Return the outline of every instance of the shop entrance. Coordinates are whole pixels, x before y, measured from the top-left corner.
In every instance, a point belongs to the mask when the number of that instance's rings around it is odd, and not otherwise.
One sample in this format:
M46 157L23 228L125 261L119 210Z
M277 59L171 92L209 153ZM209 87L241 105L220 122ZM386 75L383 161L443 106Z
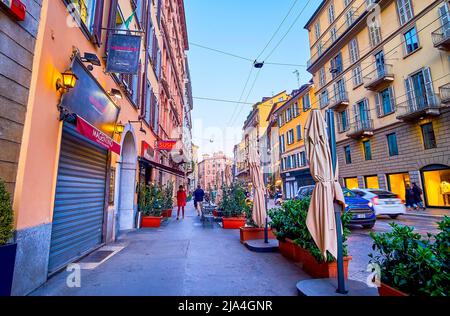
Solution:
M441 207L450 208L450 167L443 165L431 165L422 169L422 176L424 188L424 192L426 200L427 206L432 207Z
M366 176L365 178L365 182L366 188L371 189L379 189L379 181L378 176L374 175L376 176Z
M346 178L344 179L345 185L346 188L351 190L354 189L358 188L359 186L358 182L358 178L356 177L354 178Z
M122 147L122 151L120 169L118 211L118 221L119 225L118 230L121 231L130 230L134 228L134 202L135 198L136 176L137 155L135 142L132 132L127 132L124 139Z
M406 185L411 185L409 173L400 173L396 174L390 174L387 176L388 184L389 191L390 191L396 194L404 201L405 199Z

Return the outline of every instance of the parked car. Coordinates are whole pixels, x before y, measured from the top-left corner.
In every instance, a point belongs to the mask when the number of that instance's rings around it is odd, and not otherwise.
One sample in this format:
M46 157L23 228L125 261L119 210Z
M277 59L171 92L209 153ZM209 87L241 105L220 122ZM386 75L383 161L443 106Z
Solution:
M362 198L347 188L343 188L344 195L346 204L346 212L351 212L353 216L350 222L351 225L360 225L366 228L373 228L375 224L376 220L376 216L373 207L372 202ZM315 186L307 186L299 188L294 199L301 200L312 195L312 192Z
M387 215L393 219L396 219L398 216L406 213L406 208L401 198L396 194L392 192L384 190L376 189L355 189L351 190L359 196L371 202L375 211L375 215Z

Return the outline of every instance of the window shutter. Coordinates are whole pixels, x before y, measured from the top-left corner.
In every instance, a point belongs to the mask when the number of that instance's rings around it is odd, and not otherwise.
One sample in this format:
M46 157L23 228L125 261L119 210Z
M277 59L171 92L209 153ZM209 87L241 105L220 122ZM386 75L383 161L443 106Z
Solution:
M409 109L413 109L414 107L415 101L414 92L412 88L412 85L411 78L407 78L405 81L405 85L407 98L407 104Z
M377 117L380 117L385 114L383 110L382 112L382 97L380 93L376 93L375 96L376 109Z
M104 5L104 0L97 0L96 4L94 22L93 24L92 41L95 44L99 47L101 46L102 26L103 19Z
M433 106L435 103L435 97L434 93L433 84L431 76L431 71L429 67L426 68L422 70L423 74L425 83L425 87L426 91L428 104L429 106Z
M395 94L393 86L390 86L389 89L390 98L391 106L392 111L395 112L396 110L396 106L397 108L396 103Z

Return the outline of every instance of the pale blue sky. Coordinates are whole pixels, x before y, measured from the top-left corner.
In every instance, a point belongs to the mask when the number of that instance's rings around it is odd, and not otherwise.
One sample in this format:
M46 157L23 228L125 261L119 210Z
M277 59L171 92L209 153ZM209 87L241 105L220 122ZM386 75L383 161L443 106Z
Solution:
M258 56L293 4L295 0L185 0L189 41L242 56L253 60ZM251 62L223 55L191 45L188 51L194 96L231 100L238 100L241 94L251 67ZM238 142L243 123L251 108L251 105L240 105L199 100L194 100L193 122L194 126L194 142L201 147L201 153L209 153L220 149L231 155L233 148L233 144ZM293 72L297 69L300 73L300 85L312 79L304 67L265 65L261 71L253 90L248 99L249 102L256 102L265 96L270 96L284 90L289 92L297 87L297 78ZM273 54L266 62L273 62L305 65L309 57L308 40L307 31L302 28L322 0L312 0L293 28ZM308 0L298 0L290 15L277 35L260 59L264 60L298 15ZM245 100L258 70L254 69L250 81L243 98ZM214 137L214 142L207 141Z

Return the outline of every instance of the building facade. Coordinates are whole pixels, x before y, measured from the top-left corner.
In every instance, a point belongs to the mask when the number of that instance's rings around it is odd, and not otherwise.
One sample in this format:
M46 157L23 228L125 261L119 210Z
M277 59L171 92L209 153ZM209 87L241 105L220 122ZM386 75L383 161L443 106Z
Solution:
M232 161L222 152L218 152L211 155L205 154L202 160L198 165L198 171L199 183L204 190L216 190L220 188L221 184L225 182L227 178L231 178L231 169Z
M42 0L41 20L38 27L30 88L14 193L15 237L18 246L13 288L13 294L20 295L27 294L44 283L48 277L66 267L70 263L107 243L115 240L120 233L137 227L137 220L139 184L173 180L184 184L186 174L179 165L163 158L171 153L157 148L158 141L167 139L160 126L169 129L176 128L168 122L175 110L166 108L163 79L167 75L163 70L164 42L161 33L163 1L134 1L124 0L102 1L56 1ZM117 69L115 50L124 48L136 54L130 60L130 69ZM184 14L182 0L176 2L177 10L170 14ZM180 115L184 115L183 99L174 105ZM178 42L172 44L186 49L184 32ZM174 60L184 69L185 58L183 54ZM178 131L177 141L183 139L181 127ZM182 85L179 95L184 96L186 87ZM184 16L175 18L184 24ZM131 70L133 63L138 71Z
M318 106L324 110L333 109L335 114L340 177L343 184L350 188L358 187L389 189L404 198L405 186L414 182L423 188L427 207L450 207L450 144L447 136L450 124L448 107L450 86L449 41L450 31L449 1L417 0L343 1L327 0L322 2L305 27L309 32L311 58L308 63L308 69L313 75Z
M304 128L313 103L315 102L314 85L309 83L292 92L291 98L274 111L274 116L277 122L278 127L280 172L283 184L283 195L286 199L290 199L294 198L299 188L303 186L315 184L311 176L304 143Z

